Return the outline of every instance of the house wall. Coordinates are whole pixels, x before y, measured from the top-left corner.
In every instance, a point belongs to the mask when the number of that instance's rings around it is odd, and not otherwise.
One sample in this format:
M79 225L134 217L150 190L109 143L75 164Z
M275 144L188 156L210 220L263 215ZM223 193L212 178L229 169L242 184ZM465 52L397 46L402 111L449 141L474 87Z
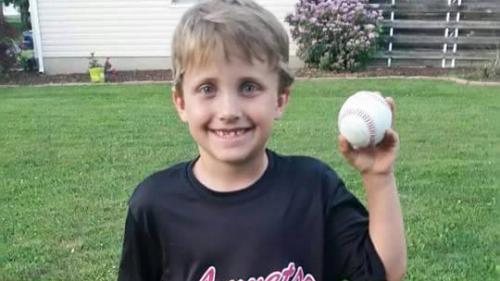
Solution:
M177 1L163 0L38 0L38 10L41 34L42 49L44 60L45 72L49 74L64 73L79 73L87 71L88 57L92 51L99 58L110 57L114 67L118 70L164 69L170 68L171 40L176 25L182 15L192 4L193 0ZM289 31L289 27L283 21L287 13L293 10L295 0L260 0L259 3L272 12L280 19ZM301 64L296 59L292 58L295 65ZM291 48L294 55L295 46L292 42Z

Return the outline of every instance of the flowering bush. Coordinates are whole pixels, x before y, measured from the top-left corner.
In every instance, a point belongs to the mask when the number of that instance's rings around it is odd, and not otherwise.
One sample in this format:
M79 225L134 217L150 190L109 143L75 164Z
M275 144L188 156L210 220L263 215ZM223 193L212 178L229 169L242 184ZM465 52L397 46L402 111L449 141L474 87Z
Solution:
M353 70L365 64L375 47L379 32L378 21L382 19L381 12L367 8L368 0L301 0L296 5L294 13L288 15L285 20L292 27L291 33L298 46L298 55L306 63L324 70Z

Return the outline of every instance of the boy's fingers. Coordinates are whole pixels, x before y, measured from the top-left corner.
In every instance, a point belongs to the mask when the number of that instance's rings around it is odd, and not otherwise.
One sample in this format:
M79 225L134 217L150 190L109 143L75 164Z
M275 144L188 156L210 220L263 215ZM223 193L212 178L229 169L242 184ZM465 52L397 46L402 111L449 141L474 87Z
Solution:
M398 146L399 141L399 137L397 133L391 128L385 132L385 133L384 137L382 141L379 145L379 147L384 148L389 148Z
M393 112L394 114L395 110L395 103L393 98L391 97L386 97L385 99L389 106L391 110L391 112Z
M351 150L350 146L347 140L343 135L339 134L338 139L339 150L345 155L346 154Z
M392 120L391 127L393 127L395 122L396 107L394 99L391 97L386 97L385 99L389 106L392 114Z

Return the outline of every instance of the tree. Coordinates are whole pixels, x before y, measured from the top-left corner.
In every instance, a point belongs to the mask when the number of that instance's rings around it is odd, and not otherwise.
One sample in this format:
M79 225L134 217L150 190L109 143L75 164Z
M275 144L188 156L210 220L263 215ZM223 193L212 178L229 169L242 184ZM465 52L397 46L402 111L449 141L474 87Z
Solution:
M7 5L13 4L14 6L19 8L20 9L22 25L24 29L31 29L31 23L29 9L29 0L0 0L0 3ZM3 9L0 15L0 21L3 21Z

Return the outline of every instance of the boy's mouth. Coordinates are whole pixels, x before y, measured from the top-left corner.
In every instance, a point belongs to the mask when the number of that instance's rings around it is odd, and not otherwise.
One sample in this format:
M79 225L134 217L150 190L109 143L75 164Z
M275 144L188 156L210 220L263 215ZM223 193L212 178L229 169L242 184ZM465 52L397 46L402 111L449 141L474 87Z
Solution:
M253 128L237 128L233 129L211 129L210 131L220 137L227 138L233 137L240 136L246 133L252 129Z

